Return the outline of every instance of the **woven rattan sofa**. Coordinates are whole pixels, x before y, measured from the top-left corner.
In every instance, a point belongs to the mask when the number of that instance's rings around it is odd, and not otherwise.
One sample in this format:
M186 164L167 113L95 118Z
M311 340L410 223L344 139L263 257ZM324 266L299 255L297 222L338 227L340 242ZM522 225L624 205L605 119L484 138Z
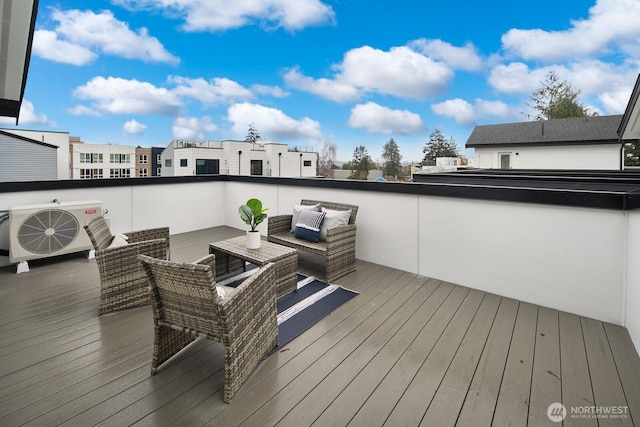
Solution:
M127 238L127 244L122 246L110 247L115 237L111 232L108 224L103 217L96 217L87 223L84 227L93 245L101 283L100 305L99 314L149 304L148 286L146 277L137 260L138 254L143 254L158 258L168 259L169 255L170 240L168 227L157 228L123 233Z
M358 206L348 204L311 200L302 200L300 205L319 205L327 209L341 211L351 210L348 225L328 229L326 241L315 243L296 238L291 231L292 214L273 216L268 216L268 241L305 251L324 257L326 261L326 282L331 282L355 270L356 266L355 250L356 246L356 233L357 227L355 223L358 210Z
M160 366L199 336L222 343L225 349L225 364L224 401L228 403L249 375L278 343L275 264L269 262L235 288L224 287L224 295L220 295L215 282L215 255L209 255L193 263L181 263L156 259L142 255L138 257L144 269L149 283L154 317L154 350L150 374L155 375Z

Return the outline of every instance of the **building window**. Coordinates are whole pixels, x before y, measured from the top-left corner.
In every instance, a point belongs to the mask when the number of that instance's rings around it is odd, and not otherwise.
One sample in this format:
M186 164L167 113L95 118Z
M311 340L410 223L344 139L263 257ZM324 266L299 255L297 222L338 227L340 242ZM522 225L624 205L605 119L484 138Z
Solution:
M139 176L142 177L147 177L148 175L148 170L147 168L143 168L139 170Z
M102 163L103 161L103 157L102 153L80 153L80 163Z
M172 163L171 159L165 159L165 165L163 166L168 167L172 167Z
M187 159L180 159L180 167L187 167L188 165Z
M110 154L110 163L130 163L130 154Z
M511 169L511 153L499 153L500 169Z
M159 166L156 171L156 176L161 176L161 170L162 170Z
M304 165L305 167L309 167L313 165L312 164L311 160L304 160L303 166Z
M139 163L142 164L146 164L148 163L148 159L146 154L143 154L139 155Z
M156 158L156 162L159 164L161 164L161 154L157 154Z
M80 172L80 179L96 179L103 178L103 170L101 169L81 169Z
M220 172L219 163L219 159L196 159L196 175L207 174L219 174Z
M131 174L130 173L130 169L110 169L110 178L130 178Z
M251 160L251 175L259 175L259 176L263 175L262 160Z

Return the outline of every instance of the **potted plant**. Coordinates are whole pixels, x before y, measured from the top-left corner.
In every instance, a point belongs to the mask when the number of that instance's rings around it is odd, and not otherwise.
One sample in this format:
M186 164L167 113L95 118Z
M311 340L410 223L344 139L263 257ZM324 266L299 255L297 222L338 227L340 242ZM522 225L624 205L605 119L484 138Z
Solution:
M247 230L247 249L259 249L261 240L260 232L255 228L267 218L266 212L269 208L263 208L261 201L255 198L247 200L246 204L240 206L238 210L241 218L245 223L251 227L251 230Z

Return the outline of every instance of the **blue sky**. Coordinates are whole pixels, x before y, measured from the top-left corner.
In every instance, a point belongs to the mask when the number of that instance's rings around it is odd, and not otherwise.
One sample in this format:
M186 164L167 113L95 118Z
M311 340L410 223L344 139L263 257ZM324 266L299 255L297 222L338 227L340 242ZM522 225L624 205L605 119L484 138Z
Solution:
M524 121L530 97L551 70L582 93L579 100L601 115L623 114L640 68L640 0L552 0L522 1L295 0L40 0L33 50L19 128L69 132L89 143L153 146L166 146L173 139L205 140L244 139L252 122L264 139L320 150L324 141L331 138L338 147L338 160L351 160L355 146L364 145L374 160L379 160L383 145L392 137L398 144L404 161L420 161L429 134L436 128L462 148L475 125ZM15 127L15 120L5 119L1 126Z

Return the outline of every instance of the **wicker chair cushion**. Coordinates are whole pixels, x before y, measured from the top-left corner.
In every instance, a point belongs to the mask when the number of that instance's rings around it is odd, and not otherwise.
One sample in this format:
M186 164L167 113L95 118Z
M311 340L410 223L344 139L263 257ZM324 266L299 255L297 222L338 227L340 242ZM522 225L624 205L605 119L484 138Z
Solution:
M348 225L351 214L351 210L342 211L327 209L323 207L321 211L325 213L325 217L320 231L320 241L326 241L328 229L340 226Z
M309 210L319 212L320 210L320 204L310 205L293 204L293 213L290 232L294 232L297 224L299 220L300 215L303 210Z
M126 246L128 243L128 238L126 235L118 233L114 235L113 239L108 247L111 248Z

